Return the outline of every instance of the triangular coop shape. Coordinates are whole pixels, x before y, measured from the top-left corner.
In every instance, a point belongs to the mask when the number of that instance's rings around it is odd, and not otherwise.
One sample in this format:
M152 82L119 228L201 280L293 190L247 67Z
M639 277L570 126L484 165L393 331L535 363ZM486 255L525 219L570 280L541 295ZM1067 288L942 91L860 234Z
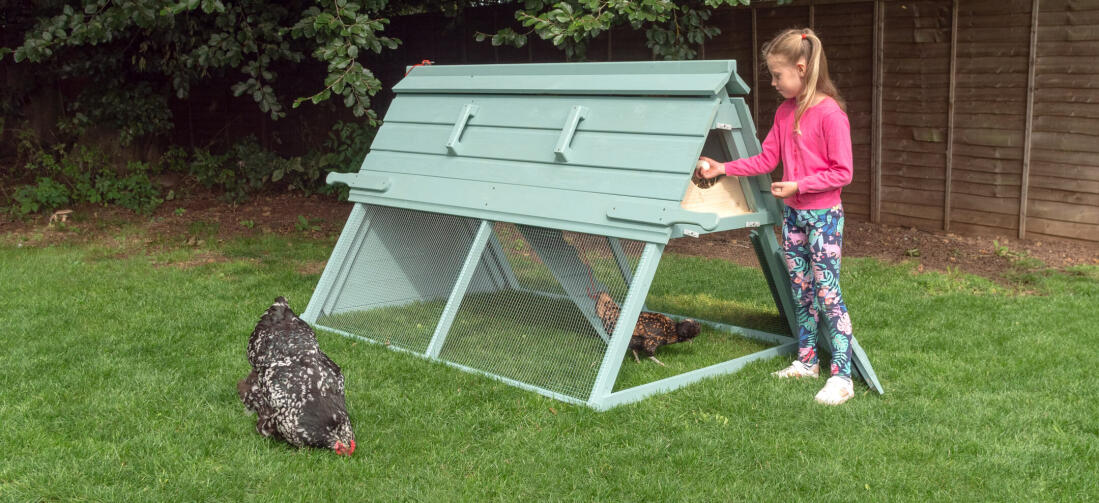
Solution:
M778 344L762 351L626 389L614 389L631 337L668 239L752 226L752 242L786 329L796 334L789 283L773 228L781 223L781 204L769 194L769 177L723 177L711 188L701 189L690 180L700 154L723 160L758 154L760 146L743 97L749 89L735 73L735 61L707 61L438 66L417 66L394 87L395 97L358 174L329 174L328 183L347 183L354 207L302 318L317 327L411 352L556 398L602 410L718 374L734 372L750 361L796 351L792 337L703 321L707 325ZM878 392L882 390L864 353L855 342L855 372ZM605 291L621 309L613 324L600 317L594 301Z

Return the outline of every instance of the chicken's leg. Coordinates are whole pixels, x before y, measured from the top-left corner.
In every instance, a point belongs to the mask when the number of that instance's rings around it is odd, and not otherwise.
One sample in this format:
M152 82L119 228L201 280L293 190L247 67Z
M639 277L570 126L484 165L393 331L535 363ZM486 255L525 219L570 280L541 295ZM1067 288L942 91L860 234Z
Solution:
M653 361L662 366L667 366L664 364L660 361L654 356L650 356L649 359L653 360Z
M632 350L633 355L635 359L635 362L640 363L640 360L638 355L637 350Z

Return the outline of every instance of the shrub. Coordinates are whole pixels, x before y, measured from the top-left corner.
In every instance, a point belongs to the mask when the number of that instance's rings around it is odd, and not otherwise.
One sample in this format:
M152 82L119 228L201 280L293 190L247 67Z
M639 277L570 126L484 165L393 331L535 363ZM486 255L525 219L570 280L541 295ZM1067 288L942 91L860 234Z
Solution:
M35 183L16 186L12 199L15 203L12 209L16 215L23 216L45 210L54 210L71 203L115 204L140 213L149 213L162 202L158 189L149 178L148 174L156 170L145 163L135 162L127 163L123 169L115 169L103 153L97 149L79 145L68 148L64 145L58 145L48 151L42 148L28 149L29 160L25 167L25 172L35 177Z

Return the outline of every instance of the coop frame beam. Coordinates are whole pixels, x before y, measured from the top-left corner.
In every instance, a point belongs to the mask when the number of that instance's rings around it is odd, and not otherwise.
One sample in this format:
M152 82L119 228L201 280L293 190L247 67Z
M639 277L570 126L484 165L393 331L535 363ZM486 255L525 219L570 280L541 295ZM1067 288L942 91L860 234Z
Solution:
M310 324L315 324L321 314L329 312L332 308L331 303L335 300L342 289L355 258L351 255L356 255L367 233L370 223L366 205L362 203L355 203L331 255L332 259L327 262L305 312L300 318Z
M618 320L626 322L617 324L605 353L589 397L589 405L597 409L601 409L604 398L611 393L646 297L649 291L665 246L661 243L647 242L641 255L634 277L620 310Z
M433 359L437 359L462 301L466 294L470 284L492 232L492 223L487 220L481 220L478 229L454 286L426 351L426 355Z
M735 372L752 362L794 353L797 347L797 342L793 341L744 356L649 383L611 393L591 405L595 409L601 411L617 406L638 401L655 394L665 393L685 386L706 378Z

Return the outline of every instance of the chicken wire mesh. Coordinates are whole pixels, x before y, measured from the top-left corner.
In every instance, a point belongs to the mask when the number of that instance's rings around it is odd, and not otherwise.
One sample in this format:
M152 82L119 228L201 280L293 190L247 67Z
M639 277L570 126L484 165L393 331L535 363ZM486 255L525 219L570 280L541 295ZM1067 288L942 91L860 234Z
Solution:
M583 400L588 398L607 350L609 335L595 312L594 299L600 292L606 292L619 304L623 303L645 243L529 226L497 223L493 226L494 236L486 248L474 277L491 275L488 269L495 263L505 263L506 287L493 290L468 291L463 299L439 355L441 359Z
M348 266L338 278L317 321L318 325L420 353L426 350L470 248L479 221L456 216L377 206L368 206L365 233L345 262ZM475 282L470 289L484 289L484 282Z

